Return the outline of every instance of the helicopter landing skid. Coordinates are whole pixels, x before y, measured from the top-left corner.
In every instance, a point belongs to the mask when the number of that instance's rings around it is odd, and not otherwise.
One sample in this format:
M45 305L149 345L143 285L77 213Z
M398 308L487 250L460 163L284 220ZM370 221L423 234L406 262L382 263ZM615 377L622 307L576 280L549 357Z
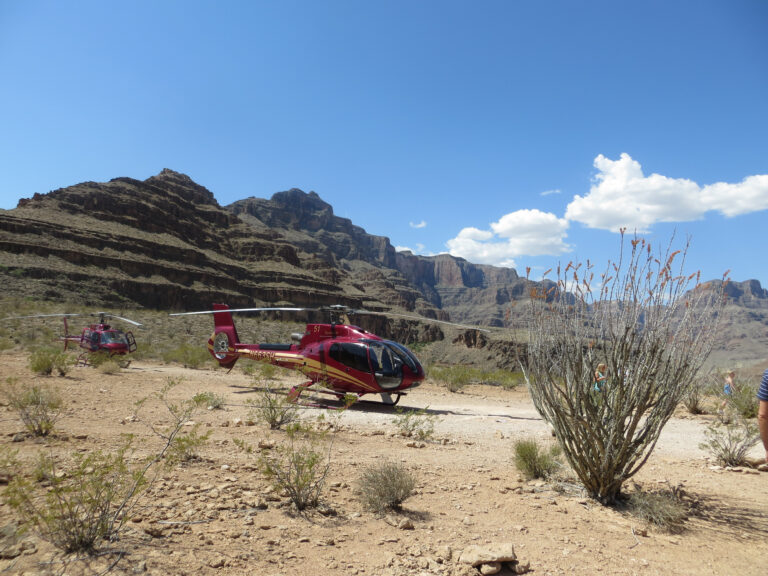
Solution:
M360 398L359 394L351 393L342 394L329 390L320 388L318 389L313 389L313 392L328 394L333 396L342 403L342 406L337 406L316 402L310 402L300 401L300 397L303 392L313 386L316 382L308 381L308 382L292 387L288 393L287 398L289 402L303 406L322 408L333 410L341 411L345 410L357 402Z

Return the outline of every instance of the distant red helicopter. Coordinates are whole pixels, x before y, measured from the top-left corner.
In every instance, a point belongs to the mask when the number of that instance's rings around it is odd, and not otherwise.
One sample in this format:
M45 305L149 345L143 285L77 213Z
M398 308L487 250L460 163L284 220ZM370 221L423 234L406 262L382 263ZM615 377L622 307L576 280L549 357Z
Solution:
M308 377L309 381L291 389L288 398L297 403L301 393L313 386L318 385L315 391L330 394L348 404L367 394L378 393L386 404L396 405L405 392L419 385L425 377L424 369L414 354L402 344L384 339L357 326L348 324L347 313L386 315L462 326L452 323L399 314L387 314L336 306L320 309L332 313L331 323L325 324L307 324L304 334L292 334L292 343L278 344L246 344L240 342L231 312L298 312L319 309L283 307L231 309L225 304L213 304L213 310L207 311L170 314L174 316L201 314L213 314L215 329L208 342L208 349L222 367L231 369L240 357L299 371Z
M137 345L132 332L119 330L106 323L106 318L114 318L136 326L142 326L138 322L125 318L103 312L88 314L47 314L13 317L5 319L43 318L48 317L63 317L64 327L64 335L58 339L64 342L64 349L68 349L69 343L76 343L84 350L78 357L78 364L87 365L89 355L95 353L105 353L110 356L123 356L137 351ZM67 318L78 316L98 316L98 322L84 327L80 335L69 333ZM123 360L119 363L125 368L131 360Z

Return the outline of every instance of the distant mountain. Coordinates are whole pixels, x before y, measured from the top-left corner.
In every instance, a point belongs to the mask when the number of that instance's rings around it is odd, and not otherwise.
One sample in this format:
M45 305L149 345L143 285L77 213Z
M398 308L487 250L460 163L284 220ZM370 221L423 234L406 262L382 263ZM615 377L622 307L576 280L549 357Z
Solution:
M0 210L0 274L5 294L44 300L73 301L95 307L143 307L172 310L207 309L215 300L239 307L263 304L309 306L340 304L372 310L410 312L437 319L500 327L520 314L533 283L519 276L514 269L474 264L446 254L428 257L395 250L387 237L371 235L348 219L335 216L333 208L314 193L294 189L274 194L271 199L249 198L221 207L211 192L184 175L167 169L144 181L120 177L105 183L87 182L21 200L14 210ZM768 293L757 280L729 283L722 351L740 362L766 356L768 341ZM432 340L443 337L439 327L422 327L415 333L401 326L402 340ZM382 334L396 329L381 318L365 326ZM484 342L464 337L467 346L485 346Z

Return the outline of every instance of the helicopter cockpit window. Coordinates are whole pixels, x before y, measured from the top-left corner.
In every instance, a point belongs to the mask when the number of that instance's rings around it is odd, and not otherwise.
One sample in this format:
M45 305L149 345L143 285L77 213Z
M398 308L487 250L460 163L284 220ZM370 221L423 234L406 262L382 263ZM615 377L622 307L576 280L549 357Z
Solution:
M374 372L389 376L398 374L403 363L393 352L388 346L381 342L375 341L369 341L369 346L371 362L373 366Z
M118 343L119 344L126 344L127 346L127 341L123 333L115 331L106 331L101 333L101 343L104 344Z
M372 357L374 349L384 345L390 351L391 357L399 371L404 363L415 373L419 372L421 368L420 363L406 347L396 342L385 340L381 341L365 340L371 347Z
M377 382L382 389L391 390L399 387L402 383L404 362L396 350L390 347L386 341L382 341L368 340L369 350L371 362L374 370L374 374Z
M363 345L354 343L333 343L329 352L329 356L333 359L353 369L364 372L371 372L367 354L367 347Z

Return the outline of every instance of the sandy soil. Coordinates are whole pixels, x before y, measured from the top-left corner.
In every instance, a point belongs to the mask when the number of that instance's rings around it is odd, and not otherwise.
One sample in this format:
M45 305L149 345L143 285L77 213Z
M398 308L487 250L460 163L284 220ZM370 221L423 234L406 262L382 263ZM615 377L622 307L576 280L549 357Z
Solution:
M115 449L124 433L136 435L137 458L159 448L160 440L148 428L168 421L166 408L151 396L171 379L178 382L170 397L179 401L206 390L225 397L225 409L202 411L194 417L211 435L198 460L162 471L141 501L119 539L96 557L65 556L31 532L15 544L25 551L14 558L0 560L0 574L98 574L111 567L112 573L314 575L470 575L456 560L469 545L513 543L520 564L530 563L531 574L762 575L768 571L768 473L714 469L698 446L710 417L680 415L668 424L653 455L635 479L644 489L679 484L698 509L679 534L666 533L618 511L601 506L585 497L575 485L525 481L513 464L513 441L524 436L552 440L525 391L473 386L456 395L427 382L402 400L400 408L423 408L436 422L433 440L421 443L397 436L396 411L377 402L360 403L339 415L323 509L302 515L295 513L286 498L274 492L257 468L259 453L285 440L285 434L260 424L248 425L248 399L256 396L253 379L237 371L191 370L136 361L116 375L103 375L93 368L76 368L66 377L38 377L30 374L24 354L0 354L0 374L25 386L39 380L59 390L66 407L58 423L58 435L45 442L21 435L22 423L8 407L0 410L0 445L17 451L22 463L32 465L39 452L49 450L64 464L72 453ZM417 489L401 513L380 517L362 509L354 488L364 467L384 459L402 463L418 477ZM0 529L15 520L11 508L0 504ZM150 397L137 420L131 418L136 400ZM234 445L237 438L256 448L250 455ZM317 408L301 409L307 419L327 411ZM0 549L10 550L12 542L6 538Z

